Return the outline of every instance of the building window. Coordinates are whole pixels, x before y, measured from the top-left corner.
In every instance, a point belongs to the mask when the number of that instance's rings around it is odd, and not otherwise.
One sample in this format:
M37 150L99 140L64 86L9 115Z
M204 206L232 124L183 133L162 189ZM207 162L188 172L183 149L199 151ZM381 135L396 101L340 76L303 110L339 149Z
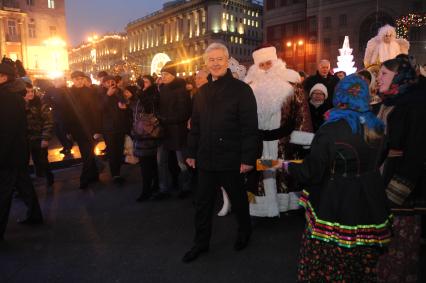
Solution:
M34 23L30 23L29 25L28 23L28 34L30 38L36 38L36 27Z
M308 23L309 27L308 29L310 33L313 33L317 31L317 21L315 17L311 17L310 19L309 17L309 21Z
M324 17L323 28L328 29L332 28L331 27L331 17Z
M10 36L14 36L17 35L17 31L16 22L15 20L9 20L7 21L8 25L8 33Z
M347 26L347 15L345 14L341 14L339 17L339 25L342 26Z
M274 27L273 38L273 39L277 39L276 40L280 39L282 34L282 30L281 25L278 25Z
M30 6L34 6L34 1L36 0L27 0L27 5Z
M275 9L275 0L267 0L266 3L266 9L269 10Z
M55 9L55 1L53 0L47 0L48 2L48 8L51 9Z
M55 26L50 26L49 28L50 32L50 36L52 36L52 37L57 35L57 31Z

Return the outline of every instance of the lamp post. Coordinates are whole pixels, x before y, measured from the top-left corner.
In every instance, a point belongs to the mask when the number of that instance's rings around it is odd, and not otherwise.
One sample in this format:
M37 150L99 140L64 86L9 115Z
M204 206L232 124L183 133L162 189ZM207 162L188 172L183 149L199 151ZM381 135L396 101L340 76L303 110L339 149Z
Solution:
M294 40L287 41L286 46L288 48L292 48L292 57L293 57L292 61L293 65L292 67L295 69L297 69L297 56L296 51L297 53L297 48L299 45L299 49L302 45L303 47L305 43L303 39L298 39L300 40ZM303 66L303 70L304 68L306 66Z

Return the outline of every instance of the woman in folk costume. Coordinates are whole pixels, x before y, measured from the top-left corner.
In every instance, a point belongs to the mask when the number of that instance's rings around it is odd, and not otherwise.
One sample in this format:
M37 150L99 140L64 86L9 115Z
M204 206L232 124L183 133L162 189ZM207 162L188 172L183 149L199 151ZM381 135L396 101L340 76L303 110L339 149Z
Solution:
M385 159L383 169L383 175L386 188L386 192L392 212L396 215L393 225L393 238L389 246L388 252L381 257L378 266L378 282L397 283L417 282L419 266L421 228L419 216L426 214L426 127L425 123L426 117L426 86L421 83L414 67L413 58L406 55L399 55L394 59L386 61L382 64L378 78L379 95L384 99L378 115L385 124L386 144Z
M391 238L391 215L388 208L384 185L379 169L379 162L383 140L384 124L369 109L369 92L367 83L360 76L353 74L343 79L336 87L333 101L334 107L329 113L328 119L317 132L313 140L310 153L301 164L289 162L280 162L283 169L307 187L299 202L305 207L307 224L302 238L298 268L298 281L303 282L377 282L377 262Z
M389 25L385 25L379 29L378 35L368 41L365 53L364 60L364 64L366 68L370 67L372 65L379 65L385 61L390 59L394 59L397 55L402 54L408 54L409 47L409 43L407 40L400 38L396 38L396 32L395 28Z
M252 88L256 98L258 115L259 130L262 141L263 150L262 148L261 158L266 159L277 159L279 156L279 140L289 135L294 129L294 122L298 117L291 117L287 121L285 111L289 111L286 104L296 100L293 99L295 92L293 86L285 79L286 66L284 62L277 57L276 48L272 46L263 46L253 52L254 65L250 67L245 80ZM280 212L289 210L289 195L283 191L277 191L277 178L275 169L270 169L259 174L252 171L249 183L253 194L250 198L250 213L252 216L265 217L274 217L279 216ZM302 111L296 111L297 115L303 115Z

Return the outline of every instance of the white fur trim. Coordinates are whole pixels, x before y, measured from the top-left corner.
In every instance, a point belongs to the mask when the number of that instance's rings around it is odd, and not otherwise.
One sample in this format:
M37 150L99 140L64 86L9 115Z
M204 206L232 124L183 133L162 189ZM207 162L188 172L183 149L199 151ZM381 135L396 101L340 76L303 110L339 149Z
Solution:
M253 55L254 63L257 65L263 62L270 61L268 60L274 61L278 59L275 47L265 47L267 48L262 48L253 52L252 57Z
M301 81L301 77L299 73L294 70L290 69L286 69L284 73L284 77L285 77L287 82L292 83L300 83Z

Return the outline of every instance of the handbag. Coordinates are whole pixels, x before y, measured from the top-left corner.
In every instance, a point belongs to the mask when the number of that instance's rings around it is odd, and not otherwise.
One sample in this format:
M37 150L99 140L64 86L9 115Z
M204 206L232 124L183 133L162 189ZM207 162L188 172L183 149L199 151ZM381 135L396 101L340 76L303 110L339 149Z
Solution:
M138 101L136 107L135 111L134 116L133 130L136 135L142 138L146 138L157 139L163 137L163 130L157 117L156 118L154 107L152 113L145 113L143 108L141 112L142 113L138 113L138 109L140 101Z

